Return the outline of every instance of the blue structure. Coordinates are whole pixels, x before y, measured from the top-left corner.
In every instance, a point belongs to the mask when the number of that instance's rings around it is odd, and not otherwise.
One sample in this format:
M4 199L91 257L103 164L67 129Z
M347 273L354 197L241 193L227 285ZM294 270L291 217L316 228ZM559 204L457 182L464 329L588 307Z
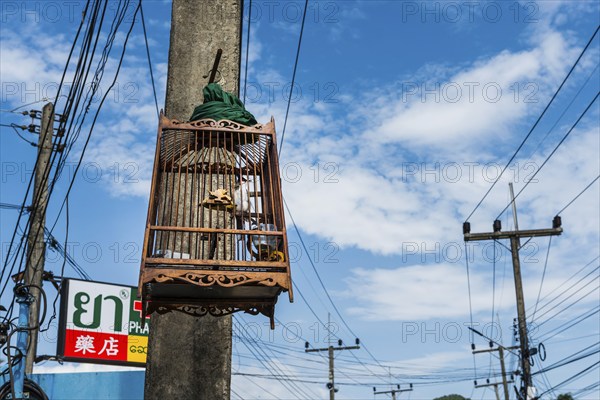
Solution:
M17 297L16 301L19 305L19 313L17 337L17 347L22 354L27 354L27 345L29 333L28 324L30 305L33 301L33 298L29 292L28 288L24 286L17 286L15 289L15 293ZM23 359L18 363L13 367L13 372L14 386L13 384L15 398L18 399L23 398L23 392L25 376L25 364Z
M143 400L143 395L145 370L142 369L138 371L98 372L84 373L69 373L35 374L29 378L41 387L50 400L58 399L63 400ZM3 384L8 379L8 376L0 378Z

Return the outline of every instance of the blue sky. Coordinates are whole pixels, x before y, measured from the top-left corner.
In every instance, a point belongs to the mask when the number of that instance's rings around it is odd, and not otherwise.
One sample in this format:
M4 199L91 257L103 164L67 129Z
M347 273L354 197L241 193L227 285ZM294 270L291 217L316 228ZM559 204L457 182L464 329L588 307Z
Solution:
M323 1L310 2L281 161L285 197L327 290L350 328L385 367L378 366L364 349L338 357L342 399L371 399L373 382L382 390L392 384L415 383L415 391L399 398L425 399L454 392L475 398L495 398L492 390L473 389L473 357L470 353L470 317L465 255L461 226L526 135L600 22L598 1L478 2ZM71 254L95 280L136 285L155 141L156 113L140 24L134 29L117 83L102 110L69 201L69 247ZM541 292L532 340L546 344L549 365L598 341L597 315L554 337L552 329L598 306L599 196L598 181L562 214L565 233L552 239L547 263L548 238L534 239L521 250L526 305L533 308ZM2 110L41 108L43 97L53 97L84 2L2 2L1 52ZM513 182L517 193L528 182L598 90L599 40L598 36L507 172L470 219L473 232L487 231L498 214L506 230L512 226L512 214L500 212L508 203L508 182ZM246 107L264 122L273 115L281 135L300 26L301 2L255 2L251 28ZM553 216L600 173L598 110L597 101L564 143L517 199L520 228L550 228ZM506 248L494 246L484 243L468 245L473 321L486 330L494 318L501 330L490 332L505 345L512 345L512 319L516 316L511 263ZM271 334L263 318L244 316L236 321L249 329L261 328L259 337L273 362L301 380L325 382L327 365L321 357L303 354L303 342L279 324ZM21 204L35 158L34 148L18 138L10 128L2 127L0 153L2 161L1 203ZM329 302L300 246L288 215L294 281L319 318L338 327L335 334L350 344L354 339ZM170 1L147 1L144 7L160 106L164 103L169 41ZM276 316L288 329L298 329L303 338L326 345L322 327L297 292L294 304L281 297ZM276 381L234 375L233 389L245 398L289 398L290 392ZM540 393L599 360L597 354L534 378ZM82 149L78 143L50 204L49 220L53 222ZM240 373L265 373L240 340L234 346L234 368ZM0 210L3 260L16 222L16 210ZM478 377L499 370L498 360L480 354L475 360ZM598 370L558 389L558 393L578 390L597 381ZM299 383L310 395L326 396L323 384ZM1 112L2 123L30 123L24 116ZM47 363L38 370L89 370L92 366L57 366ZM59 273L62 259L50 251L48 269ZM55 237L65 238L65 214L59 216ZM107 67L107 77L115 75L116 51ZM53 353L52 333L41 346ZM270 395L248 381L269 387ZM599 398L598 389L582 398ZM485 339L475 338L478 347L486 346ZM553 302L549 301L574 284Z

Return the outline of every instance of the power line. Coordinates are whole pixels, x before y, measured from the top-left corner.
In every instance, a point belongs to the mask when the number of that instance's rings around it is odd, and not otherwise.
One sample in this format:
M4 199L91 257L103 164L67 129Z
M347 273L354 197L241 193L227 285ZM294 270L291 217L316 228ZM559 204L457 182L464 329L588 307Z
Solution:
M59 131L63 129L65 122L69 120L69 116L73 105L77 108L81 98L81 94L83 90L83 84L86 80L89 72L96 47L100 34L108 2L104 2L104 6L101 15L91 57L87 56L90 54L90 46L93 40L94 32L102 2L96 2L92 13L87 20L88 21L82 45L80 54L75 71L74 83L71 87L65 108L60 122ZM49 178L48 170L52 168L56 161L58 152L53 153L52 160L46 165L44 175L47 176L42 184L44 186L48 185L48 198L50 198L60 173L61 159L65 160L68 153L69 147L66 152L60 153L62 155L58 159L56 172L49 186L47 182ZM105 64L108 56L108 51L114 37L109 34L101 62L102 68L96 71L94 78L95 80L88 91L88 96L91 91L95 92L98 88L101 77L99 73ZM59 98L63 96L60 93L66 72L69 67L71 57L78 40L85 18L83 18L81 24L74 41L63 74L54 105L54 109ZM22 266L25 254L24 247L24 236L22 236L17 249L17 254L21 252L20 263ZM71 132L69 128L65 135L59 135L59 142L63 139L67 142ZM26 201L33 179L32 175L25 195L23 204ZM12 274L16 265L17 257L15 257L9 272L8 276ZM33 199L31 208L35 209L39 201L39 199ZM8 277L6 282L1 291L0 291L1 296L9 282ZM116 33L115 29L115 22L119 17L117 16L113 22L111 29ZM28 220L25 231L32 229ZM8 266L6 262L1 276L3 276ZM8 248L11 249L14 242L14 235ZM86 114L90 105L93 95L92 95L86 109ZM88 3L84 12L85 17L90 3ZM40 136L48 134L48 130L45 132L40 132ZM39 228L35 235L43 234ZM18 219L16 226L18 227L20 222L21 214ZM124 10L121 14L121 20L124 16ZM36 166L39 161L39 153L36 162ZM120 25L119 21L116 26ZM71 145L75 142L72 140Z
M541 336L539 340L547 341L552 338L569 329L577 325L600 312L600 305L590 311L586 311L586 312L547 332ZM598 337L597 333L593 336Z
M290 93L288 99L286 111L280 145L278 154L281 154L282 147L284 142L285 135L287 123L294 86L297 68L300 52L303 34L306 16L308 5L308 0L305 1L304 9L299 38L296 55L293 72L291 84L290 89Z
M534 150L533 150L528 158L529 161L537 151L542 145L551 133L566 114L571 108L591 79L593 77L597 76L596 72L600 66L600 63L597 63L596 66L581 85L578 90L571 99L567 105L558 117L554 123L548 130L544 136L540 141Z
M136 17L141 5L141 0L140 0L137 7L136 7L131 25L126 35L121 54L113 81L109 86L101 100L90 127L88 135L84 144L77 164L73 173L73 176L68 187L65 197L58 212L57 221L60 216L74 184L78 172L81 165L95 125L103 104L112 88L115 84L117 80L124 58L128 41L134 26ZM53 229L56 224L56 220L52 228Z
M63 96L61 92L70 63L80 34L85 22L85 18L82 18L71 47L61 78L57 91L56 97L54 101L53 107L54 111L59 98ZM23 214L22 210L19 215L8 247L7 256L4 263L2 272L0 275L0 282L1 282L8 267L9 258ZM21 237L14 261L10 269L9 276L13 273L17 257L23 247L25 234ZM33 183L34 176L32 175L29 180L28 185L22 203L22 209L24 209ZM97 3L96 8L88 20L88 29L95 19L97 9L100 3ZM44 171L44 177L53 164L57 154L55 152L52 161L47 164ZM32 200L31 207L33 208L37 207L40 198ZM1 297L9 282L9 278L7 277L6 282L0 292ZM39 151L33 169L35 170L39 161L40 154ZM83 12L84 17L87 13L90 3L88 2ZM76 67L75 75L78 72L81 64L81 58ZM63 117L68 119L68 113L63 112ZM47 135L48 129L44 132L40 132L40 135ZM25 232L29 229L29 221L27 221ZM52 190L48 190L48 199L50 197ZM4 320L11 317L8 312ZM72 85L70 94L76 86ZM22 107L37 103L38 101L20 107ZM41 185L47 185L46 181ZM37 231L36 236L40 233Z
M59 136L59 143L64 139L66 146L66 151L62 152L57 160L57 151L53 155L53 159L47 164L46 169L56 165L56 172L49 186L48 195L50 197L58 180L68 154L79 135L85 116L88 112L93 98L100 85L106 63L119 27L125 16L129 2L119 3L119 7L113 20L104 50L95 73L93 81L86 95L85 100L89 100L86 106L75 119L69 118L72 112L77 112L81 101L86 80L90 70L96 47L101 34L102 26L108 2L95 2L92 12L87 19L87 25L81 47L80 56L75 69L73 83L60 122L59 131L67 133ZM131 27L125 39L115 78L111 84L97 109L84 149L86 148L100 110L109 92L114 85L121 67L126 46L140 5L138 4ZM86 18L83 18L72 45L59 87L55 102L62 96L60 92L76 46ZM20 240L8 277L12 274L18 258L18 254L21 253L20 261L22 265L25 254L23 250L24 236ZM12 249L23 212L21 211L8 249ZM9 251L0 278L0 282L8 270L11 251ZM23 201L23 208L27 199L33 180L33 176L29 182ZM59 214L50 232L55 228L66 201L63 201ZM9 282L7 278L1 291L0 296L3 294ZM40 199L33 199L31 207L35 207ZM74 182L74 176L66 196L68 197ZM87 10L91 3L87 3L84 15L88 15ZM76 131L72 131L71 127L79 125ZM64 127L69 120L69 128L65 130ZM81 165L83 154L78 163L77 168ZM25 230L30 229L29 220ZM6 318L10 318L11 313L7 313Z
M550 236L548 245L547 250L546 257L543 270L539 289L534 309L532 317L532 321L535 320L535 316L540 299L541 294L548 263L549 256L552 240L552 236Z
M244 89L243 100L244 106L246 101L247 85L248 70L249 54L250 34L251 30L252 2L251 0L249 2L248 21L247 25L246 44L245 61L244 84Z
M558 286L553 289L540 300L544 300L547 298L563 286L565 285L573 279L580 273L586 269L587 267L591 265L600 258L600 256L594 257L594 259L587 263L581 268L564 281ZM538 311L545 307L557 299L584 279L600 268L600 265L592 271L588 273L583 277L566 289L557 295L552 299L542 306ZM527 311L531 311L531 306Z
M566 384L582 378L594 369L599 365L600 365L600 361L597 362L582 370L573 375L560 383L552 387L551 389L556 389ZM539 395L538 398L549 392L551 390L547 390Z
M600 92L598 92L575 122L551 152L540 166L531 177L514 197L511 201L499 214L496 218L497 219L513 204L516 199L533 180L559 148L568 137L595 102L598 98L600 96Z
M29 127L25 125L18 125L14 123L10 123L12 124L0 124L0 126L12 128L19 138L26 142L32 146L37 148L37 144L32 141L29 140L23 136L22 137L21 133L16 129L19 128L23 130L27 130Z
M8 209L21 210L22 208L22 206L13 204L5 203L0 203L0 208Z
M596 291L600 288L600 284L575 301L553 315L553 316L549 317L544 321L537 326L539 327L552 320L557 316L563 312L574 306L580 302L588 296ZM545 315L576 294L580 292L577 291L566 298L547 311L540 315L540 317ZM594 279L583 287L586 287L597 279Z
M556 300L557 300L564 294L577 285L589 276L600 269L600 265L593 270L587 274L569 287L550 300L537 310L540 311L551 304ZM552 310L577 293L595 281L598 277L593 277L593 279L588 282L566 298L564 299L542 315L543 316L548 312ZM534 322L533 320L530 322Z
M318 397L313 393L310 395L296 384L294 381L290 380L288 374L281 369L276 363L271 362L266 353L265 349L261 346L250 346L249 340L242 340L243 344L262 365L270 372L281 379L278 379L287 390L294 396L297 392L306 398ZM239 325L241 324L237 320L238 330L240 329ZM235 317L243 320L240 316L236 316ZM257 342L253 341L251 342L255 343Z
M555 215L559 215L563 212L574 202L586 191L600 178L600 175L599 175L593 180L566 205Z
M553 95L541 114L538 118L514 153L506 164L497 178L465 220L465 222L468 221L475 212L477 210L494 187L500 180L506 170L510 165L535 129L549 108L568 79L591 44L599 30L600 26L598 26L584 48L581 52L566 76L563 80L558 88Z
M153 92L157 115L158 118L160 115L157 96L154 78L151 59L150 55L148 39L146 29L145 20L143 12L142 1L140 0L140 4L139 6L144 36L147 56Z
M333 308L336 313L350 334L357 338L359 337L349 326L333 301L322 279L319 274L313 261L309 253L306 245L291 212L291 211L284 197L283 202L293 224L294 228L311 266L316 275L319 282ZM383 368L379 362L363 342L362 346L365 350L378 365ZM323 323L313 311L313 313L323 326L325 326ZM305 298L301 295L304 301L308 304ZM353 352L350 353L356 357ZM313 310L309 305L309 309ZM295 284L294 287L298 288ZM365 366L365 368L369 368Z
M300 233L296 223L290 209L284 197L283 202L293 224L296 233L304 250L308 257L309 262L312 268L316 275L318 280L328 299L336 313L341 319L344 324L348 329L348 326L344 320L332 299L326 287L317 270L315 265L310 256L306 245ZM350 333L357 337L353 332L349 329Z

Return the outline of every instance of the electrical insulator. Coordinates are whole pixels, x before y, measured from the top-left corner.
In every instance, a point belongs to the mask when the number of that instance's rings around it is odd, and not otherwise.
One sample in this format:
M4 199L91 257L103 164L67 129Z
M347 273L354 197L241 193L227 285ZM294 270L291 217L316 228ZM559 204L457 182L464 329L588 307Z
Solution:
M342 346L343 343L341 339L339 339L338 342L338 346Z
M493 223L493 231L496 232L500 232L502 228L500 220L495 220Z
M561 217L557 215L557 216L554 217L553 222L553 228L556 229L561 227L562 226L562 222Z
M469 222L464 222L463 225L463 234L469 234L471 231L471 226Z

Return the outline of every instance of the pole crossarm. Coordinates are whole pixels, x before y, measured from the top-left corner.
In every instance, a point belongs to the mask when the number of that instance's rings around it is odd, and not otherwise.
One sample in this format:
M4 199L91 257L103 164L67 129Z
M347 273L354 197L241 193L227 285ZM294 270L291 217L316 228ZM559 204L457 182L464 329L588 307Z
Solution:
M332 350L336 351L343 350L356 350L360 349L360 346L348 346L344 347L332 347ZM329 347L325 348L311 349L305 349L305 352L314 352L329 351Z
M408 388L410 389L400 389L385 391L377 391L373 393L375 394L392 394L406 392L413 391L413 388Z
M494 348L479 350L475 350L471 353L475 354L491 352L498 351L500 347L501 347L505 350L516 350L520 348L519 346L514 346L508 347L499 346L498 348Z
M503 385L503 383L501 382L491 382L493 383L480 384L473 386L476 388L481 388L490 387L492 386L497 387ZM515 382L511 380L506 382L507 384L511 384Z
M464 241L496 240L501 239L509 239L515 237L519 238L526 237L533 237L552 236L561 235L564 229L560 228L540 229L522 230L501 232L503 231L494 232L480 233L468 233L464 234Z

